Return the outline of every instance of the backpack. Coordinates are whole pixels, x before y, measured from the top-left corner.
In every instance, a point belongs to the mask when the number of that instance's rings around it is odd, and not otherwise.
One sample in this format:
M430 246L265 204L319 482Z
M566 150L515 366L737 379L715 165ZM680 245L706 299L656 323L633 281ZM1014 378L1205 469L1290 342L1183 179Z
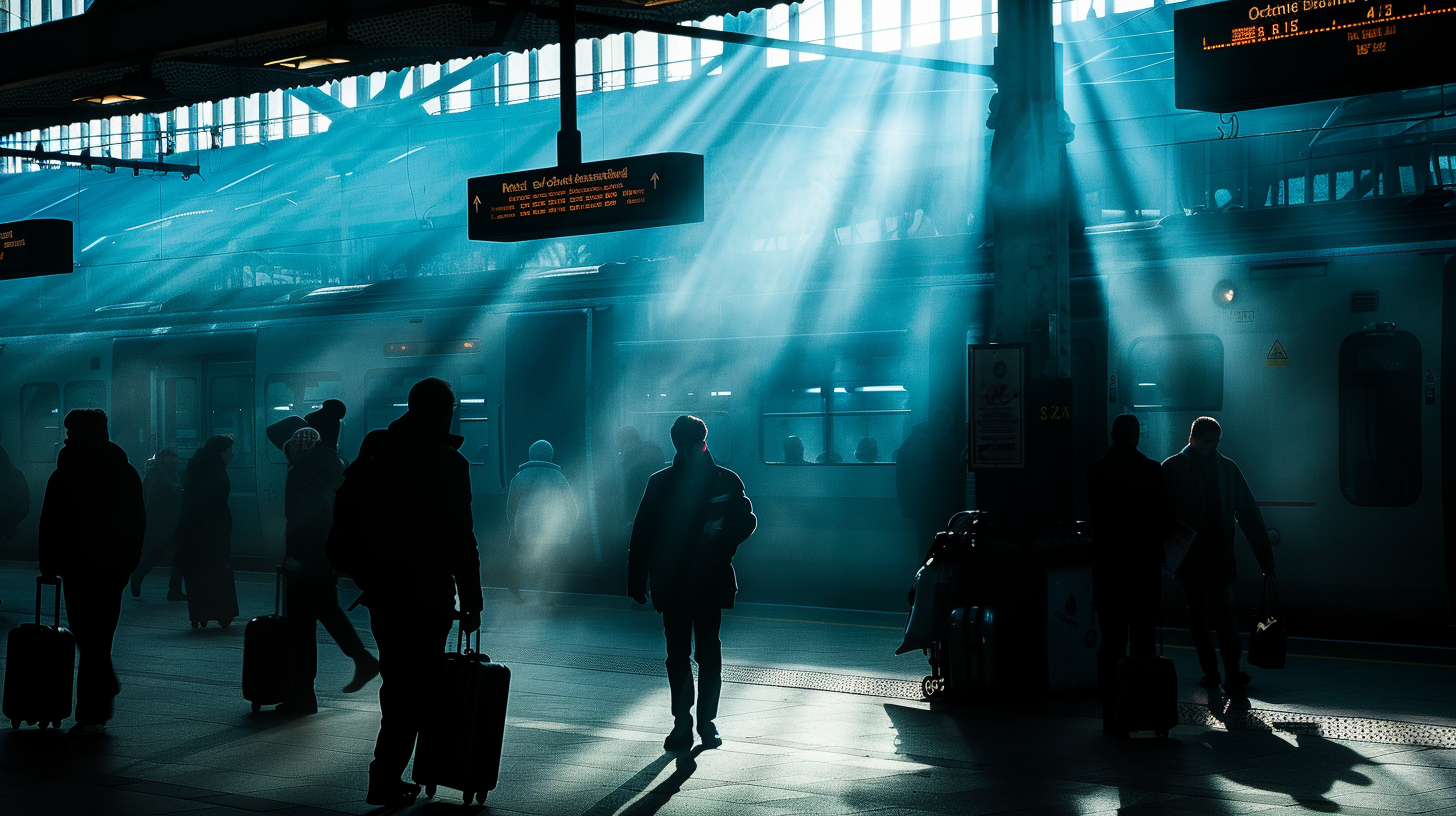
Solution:
M375 576L388 569L387 546L390 522L380 510L392 504L389 492L389 466L382 456L366 456L361 450L361 455L343 471L344 481L334 495L333 522L326 544L326 555L333 570L351 577L362 588Z

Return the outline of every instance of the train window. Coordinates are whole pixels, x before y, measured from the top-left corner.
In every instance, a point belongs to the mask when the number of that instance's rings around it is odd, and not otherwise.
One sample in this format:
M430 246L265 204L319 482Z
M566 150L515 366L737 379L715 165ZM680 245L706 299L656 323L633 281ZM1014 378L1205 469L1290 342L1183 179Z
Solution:
M325 399L342 399L342 381L338 372L312 372L308 373L283 373L271 375L265 380L265 390L264 403L267 414L266 424L271 424L285 417L296 414L302 416L320 408ZM268 461L286 465L286 458L282 451L270 444L266 446Z
M1128 348L1124 380L1134 409L1145 411L1217 411L1223 408L1224 351L1222 342L1217 336L1208 334L1141 336L1133 340Z
M21 391L21 448L24 459L31 462L54 462L64 435L60 410L60 389L55 383L24 384Z
M888 463L892 461L892 453L909 432L909 393L903 385L890 383L846 383L841 385L792 386L775 389L766 396L762 418L762 456L766 463L800 464L805 463L859 464Z
M1410 332L1363 332L1346 337L1339 351L1339 401L1340 479L1342 493L1353 504L1363 506L1410 506L1421 492L1421 351L1418 339Z
M228 435L234 438L233 455L229 468L244 468L253 466L254 446L254 379L250 376L226 376L213 378L210 383L211 435Z
M97 380L71 382L66 385L64 391L64 413L77 409L106 409L106 394L104 381Z

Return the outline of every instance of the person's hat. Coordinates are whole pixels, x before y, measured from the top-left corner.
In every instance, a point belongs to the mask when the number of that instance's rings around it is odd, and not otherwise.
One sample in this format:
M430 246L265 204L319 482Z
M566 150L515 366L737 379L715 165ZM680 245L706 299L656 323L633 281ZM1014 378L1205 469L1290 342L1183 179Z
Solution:
M279 450L283 450L285 445L297 430L304 427L309 427L310 423L298 415L291 415L265 428L265 434L270 442L276 446Z
M329 399L324 401L320 408L304 416L307 425L319 431L322 443L330 447L337 448L341 427L341 421L346 414L346 405L338 399Z

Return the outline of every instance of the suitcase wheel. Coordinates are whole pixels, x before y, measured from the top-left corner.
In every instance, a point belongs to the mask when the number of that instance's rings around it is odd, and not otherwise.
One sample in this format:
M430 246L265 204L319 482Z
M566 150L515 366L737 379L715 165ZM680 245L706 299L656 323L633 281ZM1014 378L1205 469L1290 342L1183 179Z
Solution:
M262 710L262 705L257 702L252 702L252 713L258 713Z
M946 692L947 688L946 682L943 678L932 676L925 676L922 681L922 692L924 697L928 699L935 699L941 697Z
M206 621L192 621L191 624L194 629L206 627Z
M1167 738L1169 735L1169 729L1156 730L1155 733L1156 737L1161 738Z
M48 728L50 724L48 721L42 721L38 723L38 727L42 730L44 730Z
M225 620L219 620L219 625L223 628L228 628L232 623L234 619L233 618L229 618Z
M463 804L469 805L472 801L475 795L473 791L463 791Z
M428 798L433 798L435 795L437 789L436 785L426 785L424 788L424 792Z
M487 792L484 791L477 793L475 799L478 804L484 805L486 801Z
M62 726L62 722L60 721L54 721L52 724L55 728L59 730Z

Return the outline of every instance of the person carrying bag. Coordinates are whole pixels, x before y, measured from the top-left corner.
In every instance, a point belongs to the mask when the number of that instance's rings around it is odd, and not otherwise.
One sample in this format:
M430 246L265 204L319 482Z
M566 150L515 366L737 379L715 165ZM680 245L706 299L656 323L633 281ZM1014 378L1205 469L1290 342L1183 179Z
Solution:
M1287 644L1287 623L1274 584L1274 579L1266 576L1264 580L1263 597L1257 622L1251 634L1247 660L1250 664L1265 669L1275 670L1285 668Z

